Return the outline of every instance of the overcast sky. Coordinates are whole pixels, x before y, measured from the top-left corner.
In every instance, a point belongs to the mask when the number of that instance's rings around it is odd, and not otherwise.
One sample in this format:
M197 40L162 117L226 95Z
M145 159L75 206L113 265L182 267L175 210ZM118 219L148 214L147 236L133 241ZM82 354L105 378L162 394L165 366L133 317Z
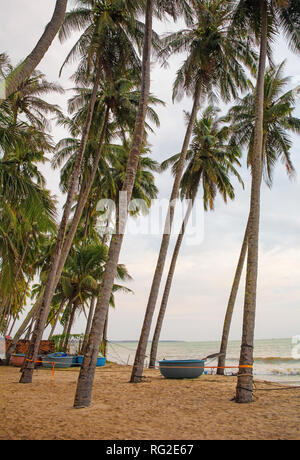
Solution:
M187 240L183 244L169 301L168 309L162 333L162 339L206 341L220 339L224 316L249 211L250 173L244 165L241 174L246 185L244 190L236 183L236 200L225 205L221 200L217 200L215 211L204 214L204 237L196 245ZM287 338L300 334L300 222L299 211L300 189L298 177L293 183L288 179L281 162L276 168L272 191L263 185L259 275L257 310L256 338ZM109 340L138 339L141 328L161 240L160 235L128 235L125 239L120 259L127 267L134 280L127 285L134 291L134 295L118 295L116 311L110 311ZM10 0L1 4L0 31L0 51L8 53L15 65L31 51L52 14L56 0ZM176 71L185 56L171 59L169 69L162 69L157 65L153 66L151 92L166 102L166 107L159 109L161 128L150 138L153 158L160 162L181 150L185 127L183 110L191 110L191 100L185 99L180 103L172 104L171 93ZM68 79L72 72L72 67L67 67L60 80L58 76L59 69L74 40L70 40L62 46L57 38L39 67L50 81L58 81L66 90L73 85ZM283 39L279 38L274 49L277 64L287 58L285 73L293 78L291 87L300 84L299 59L289 52ZM241 336L244 283L240 290L230 338L238 340ZM48 165L42 167L50 189L59 198L60 207L64 202L58 186L58 174ZM172 180L168 172L156 178L161 198L167 199L171 192ZM298 174L300 170L300 139L294 136L292 159ZM166 23L154 24L159 33L174 30L174 24ZM52 97L48 98L65 109L68 92L65 96ZM52 134L57 141L67 134L61 129L54 127ZM85 324L82 318L77 321L74 332L82 332ZM298 101L296 114L300 117L300 105ZM173 236L169 255L176 241ZM201 224L201 209L196 217Z

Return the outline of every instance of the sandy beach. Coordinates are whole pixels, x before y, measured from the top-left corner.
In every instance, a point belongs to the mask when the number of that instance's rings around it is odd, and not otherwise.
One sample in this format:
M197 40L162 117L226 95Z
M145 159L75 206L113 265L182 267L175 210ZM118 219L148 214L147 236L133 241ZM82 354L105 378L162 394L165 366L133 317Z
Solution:
M42 369L35 371L33 384L29 385L18 384L19 369L11 367L0 367L0 440L81 440L205 440L218 439L223 440L270 439L300 439L300 389L273 391L265 390L281 387L277 384L257 381L256 387L265 391L257 391L255 402L247 405L239 405L231 401L235 393L236 377L203 376L196 380L165 380L157 370L145 370L144 374L147 378L142 384L129 384L130 367L113 364L108 364L105 368L97 369L95 379L92 404L88 409L76 410L72 408L79 369L59 370L55 371L55 380L51 382L51 370Z

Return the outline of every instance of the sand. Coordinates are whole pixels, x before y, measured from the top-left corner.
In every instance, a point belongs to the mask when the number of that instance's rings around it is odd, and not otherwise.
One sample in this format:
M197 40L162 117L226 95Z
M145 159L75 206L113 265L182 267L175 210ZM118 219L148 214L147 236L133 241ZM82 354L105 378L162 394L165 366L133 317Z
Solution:
M72 409L79 369L59 370L55 371L55 380L51 383L51 370L42 369L35 371L33 383L28 385L18 385L19 369L10 367L0 367L0 439L17 440L93 440L97 439L110 440L241 440L300 439L300 389L273 391L257 391L257 401L246 405L240 405L230 401L235 393L236 377L204 376L195 380L165 380L157 370L145 370L146 382L139 384L129 384L130 367L109 364L105 367L97 369L94 386L92 404L89 408L77 410ZM280 385L266 382L257 382L257 387L266 390Z

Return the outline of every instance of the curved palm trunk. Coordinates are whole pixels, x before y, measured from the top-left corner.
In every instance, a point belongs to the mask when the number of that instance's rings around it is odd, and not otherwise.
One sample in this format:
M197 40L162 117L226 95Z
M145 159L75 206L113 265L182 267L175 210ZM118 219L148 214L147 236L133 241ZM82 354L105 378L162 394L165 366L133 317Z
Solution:
M17 320L17 316L16 315L13 321L12 325L8 333L9 338L10 337L14 328L15 324Z
M88 199L92 186L94 182L102 152L106 134L108 125L110 109L107 106L104 123L102 128L99 142L98 147L94 161L93 166L92 172L86 183L82 184L82 186L79 194L79 198L73 218L68 232L65 238L64 244L61 253L56 275L54 286L54 291L56 288L58 283L67 258L69 253L72 246L73 240L75 235L82 216L83 211Z
M74 404L75 408L87 407L90 405L92 389L98 353L103 335L104 326L112 291L114 281L117 271L117 267L123 239L123 231L125 227L127 219L127 210L118 222L117 233L112 237L111 241L106 265L101 286L101 294L98 299L88 344L86 352L80 372L76 392ZM138 111L136 120L131 149L128 160L123 189L129 202L131 198L139 160L144 138L146 112L149 98L150 88L151 53L152 45L152 28L153 0L147 0L146 9L145 32L142 66L142 77L141 92Z
M20 379L20 383L31 383L34 369L34 362L36 359L50 308L51 301L56 287L55 283L57 279L56 275L62 252L68 221L75 195L77 190L82 161L87 143L93 115L101 73L101 65L97 62L97 70L95 80L84 129L82 135L81 144L76 159L73 171L70 180L68 193L61 222L59 229L48 275L45 289L45 293L42 302L38 318L33 333L31 342L28 351L26 365Z
M226 356L232 319L234 309L236 301L237 295L246 258L248 246L248 238L249 218L247 224L247 225L242 246L240 256L237 267L228 303L224 322L221 342L220 351L221 354L218 360L218 364L217 375L224 375L225 371L224 366L225 366ZM265 157L266 145L266 134L263 137L263 158ZM261 183L263 176L263 171L261 167Z
M62 351L64 344L65 339L68 327L70 316L71 315L72 299L70 299L66 307L65 311L63 315L64 319L65 320L62 334L58 345L59 351Z
M107 219L106 226L102 239L102 245L106 245L110 235L109 234L109 227L111 222L112 212L114 212L110 208Z
M35 316L37 312L40 307L42 299L42 293L41 295L35 304L28 313L23 322L19 328L14 336L12 341L6 353L6 359L8 363L9 361L11 356L14 352L19 339L20 339L23 334L34 316Z
M29 232L28 234L25 241L25 246L18 266L17 271L15 278L15 282L17 282L20 276L21 272L24 262L28 248L30 236Z
M252 182L248 237L248 255L244 310L242 342L241 348L240 361L240 366L253 366L253 356L256 304L258 268L259 230L260 216L260 200L261 186L263 139L264 97L264 82L267 54L267 40L268 27L267 4L265 0L261 0L261 6L262 24L259 68L256 93L256 116L255 125L254 156L252 165ZM253 381L253 368L240 368L239 372L235 399L237 403L247 403L252 401Z
M63 310L65 304L65 300L63 300L60 305L58 312L56 314L55 320L50 333L48 339L49 341L53 337L54 333L55 330L59 319L59 317Z
M248 222L247 225L241 250L239 259L233 283L228 303L224 322L221 342L220 351L223 355L218 358L218 364L217 375L224 375L224 369L222 369L225 365L229 336L231 325L233 313L237 296L241 278L246 258L248 246Z
M152 284L142 329L133 367L131 378L131 383L136 383L141 382L147 345L149 337L152 320L156 304L162 277L171 235L171 230L174 217L175 207L175 200L177 200L186 157L194 125L200 105L201 85L201 81L199 80L196 85L193 108L191 116L188 125L181 154L177 169L170 200L166 222L160 250L156 268Z
M4 83L4 90L5 94L0 95L0 102L8 97L17 90L20 85L31 75L41 61L48 50L63 23L65 16L68 0L57 0L54 12L52 18L34 49L27 57L6 79Z
M71 311L71 312L68 323L68 327L67 327L65 339L62 351L66 353L67 349L69 342L71 332L75 317L75 313L78 306L78 302L76 301L73 305Z
M103 334L102 353L104 357L107 357L107 351L108 333L108 326L109 314L109 310L108 308L107 315L105 322Z
M12 318L12 316L13 315L9 314L9 317L6 323L5 329L3 335L3 336L7 336L8 335L7 333L9 329Z
M33 317L29 327L25 336L24 340L26 341L30 339L32 329L34 324L35 318Z
M85 332L84 339L82 346L81 353L84 354L87 346L88 341L91 328L92 322L93 317L95 308L96 297L92 297L91 303L90 305L88 318Z
M22 254L21 259L18 260L18 264L17 271L15 277L15 282L14 280L15 286L16 286L21 274L22 269L27 251L29 242L30 235L28 232L28 234L25 241L25 246ZM7 308L7 310L4 310L3 317L3 321L5 321L6 315L9 319L10 318L12 306L14 299L15 294L11 294L9 302ZM26 284L25 293L23 298L22 301L23 302L25 298L27 288L30 281L30 276ZM6 328L4 331L3 335L5 336L7 332L8 326L9 325L7 322ZM2 321L1 323L1 329L2 327Z
M69 322L69 316L66 320L66 324L65 322L61 338L60 339L58 347L59 351L63 351L64 344L66 335Z
M190 202L183 222L182 224L181 231L178 237L174 250L166 282L161 304L159 313L153 338L152 343L150 355L149 368L155 368L156 361L159 341L160 336L168 302L170 292L174 275L178 257L184 236L187 224L189 220L194 203L195 199L195 195Z
M4 306L2 310L0 322L0 329L1 333L4 333L5 329L5 324L7 317L8 314L10 310L11 299L11 295L10 298L5 300Z
M18 259L18 264L17 271L15 277L15 283L16 285L20 277L21 272L24 262L26 254L28 249L30 234L28 234L25 241L25 245L21 258L22 259ZM2 327L2 321L5 321L5 317L6 315L10 316L13 300L13 298L14 294L11 294L9 302L7 308L8 308L7 312L7 314L5 308L3 314L3 318L1 321L1 329ZM27 281L22 302L22 304L25 298L27 289L29 284L31 280L30 276ZM8 327L8 323L7 325L3 335L5 336L7 332Z

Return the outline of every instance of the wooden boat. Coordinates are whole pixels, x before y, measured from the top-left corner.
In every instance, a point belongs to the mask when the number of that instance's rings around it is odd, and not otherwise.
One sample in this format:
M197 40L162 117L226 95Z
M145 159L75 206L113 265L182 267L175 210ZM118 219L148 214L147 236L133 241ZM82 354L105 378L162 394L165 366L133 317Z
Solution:
M42 359L43 363L43 367L47 368L51 368L53 367L53 363L55 363L55 368L70 368L72 365L73 360L74 356L72 355L68 355L64 353L53 353L43 356Z

